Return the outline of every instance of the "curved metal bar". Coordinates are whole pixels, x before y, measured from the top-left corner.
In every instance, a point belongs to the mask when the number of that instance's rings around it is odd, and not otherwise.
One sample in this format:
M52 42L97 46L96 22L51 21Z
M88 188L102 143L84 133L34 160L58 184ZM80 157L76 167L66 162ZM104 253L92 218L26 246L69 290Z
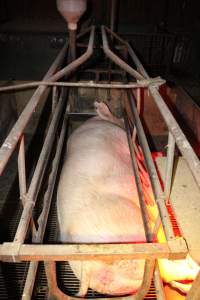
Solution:
M123 69L128 73L138 80L143 80L144 78L140 73L135 70L126 63L111 51L109 47L107 38L105 28L104 26L101 26L102 37L103 45L103 49L105 53L112 61Z
M49 144L52 139L53 135L54 135L55 125L52 125L53 119L47 135L47 136L36 167L27 195L27 197L29 200L24 207L22 214L15 236L14 241L19 243L23 243L25 239L28 227L32 212L36 199L38 191L38 187L40 186L42 177L43 176L46 165L47 158L49 154ZM89 43L87 51L79 58L57 73L50 78L56 80L63 76L67 74L84 62L91 56L93 52L94 34L94 27L91 28ZM58 116L53 118L56 125L60 114L60 110L58 107ZM62 103L59 104L62 106Z

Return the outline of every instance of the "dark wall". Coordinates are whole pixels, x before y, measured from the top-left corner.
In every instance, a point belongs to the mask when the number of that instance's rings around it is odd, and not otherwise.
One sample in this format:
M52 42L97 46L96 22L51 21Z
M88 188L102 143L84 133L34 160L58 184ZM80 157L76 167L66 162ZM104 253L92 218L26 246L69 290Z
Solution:
M170 27L182 27L187 28L194 26L199 22L200 14L200 0L156 0L152 1L144 0L118 0L119 6L119 24L142 25L142 26L146 24L155 25L163 23ZM19 17L29 19L44 19L58 19L60 18L56 10L56 0L0 0L0 20L8 20ZM88 0L88 6L90 9L90 14L100 23L109 23L110 5L111 1L105 0Z

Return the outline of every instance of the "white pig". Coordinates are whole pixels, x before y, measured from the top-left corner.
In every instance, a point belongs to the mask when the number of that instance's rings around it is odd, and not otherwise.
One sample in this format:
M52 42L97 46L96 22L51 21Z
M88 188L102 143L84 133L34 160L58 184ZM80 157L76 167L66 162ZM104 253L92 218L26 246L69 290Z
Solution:
M95 103L98 116L90 119L73 132L68 141L66 157L61 174L58 190L57 199L57 209L60 233L61 242L81 243L146 242L145 236L139 204L135 181L132 170L129 149L126 134L119 119L115 118L104 103ZM144 270L144 260L123 260L110 263L99 261L70 261L70 266L77 277L80 281L80 287L78 296L85 296L89 287L98 292L111 295L134 294L140 287L142 282Z

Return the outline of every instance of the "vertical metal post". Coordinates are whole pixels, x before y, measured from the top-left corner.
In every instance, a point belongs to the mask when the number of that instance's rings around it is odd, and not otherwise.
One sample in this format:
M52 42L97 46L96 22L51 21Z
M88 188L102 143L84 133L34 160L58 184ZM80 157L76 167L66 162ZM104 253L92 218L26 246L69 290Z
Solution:
M137 92L136 97L137 107L138 113L140 116L141 108L141 88L137 88L136 94ZM134 125L133 135L132 140L133 138L133 142L135 142L136 136L136 128Z
M19 182L20 198L22 202L23 206L24 204L24 196L26 193L26 175L25 158L25 147L24 140L24 136L23 134L19 142L19 146L18 161L18 166Z
M169 131L168 138L168 143L167 154L167 158L165 170L165 177L164 190L165 200L168 201L169 199L171 189L172 177L173 168L174 158L175 144L175 140L171 133Z
M156 299L159 300L166 300L165 294L163 286L163 283L161 278L159 269L157 264L156 264L154 272L154 281L156 292Z
M117 31L117 12L118 0L111 0L111 9L110 24L110 28L113 32Z

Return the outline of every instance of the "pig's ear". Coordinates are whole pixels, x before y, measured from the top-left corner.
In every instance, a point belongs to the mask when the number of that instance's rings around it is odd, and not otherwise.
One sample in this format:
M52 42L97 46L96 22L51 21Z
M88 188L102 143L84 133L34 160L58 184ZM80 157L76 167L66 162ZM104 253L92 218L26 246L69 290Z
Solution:
M103 120L105 120L115 124L123 128L124 128L124 125L123 120L116 117L112 114L109 108L105 103L101 102L96 102L95 100L94 105L94 106L99 117Z

